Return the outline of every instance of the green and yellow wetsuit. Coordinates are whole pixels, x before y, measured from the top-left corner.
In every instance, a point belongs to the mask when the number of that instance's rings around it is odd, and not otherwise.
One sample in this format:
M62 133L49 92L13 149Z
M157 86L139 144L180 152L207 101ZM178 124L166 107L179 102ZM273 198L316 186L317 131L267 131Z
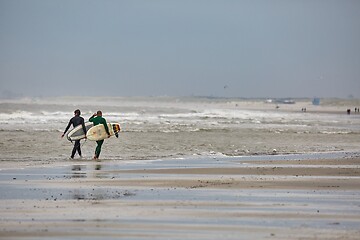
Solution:
M94 116L90 117L89 121L94 123L94 126L101 124L103 124L105 128L107 134L110 135L106 120L101 116ZM97 142L97 146L95 152L96 159L97 157L98 159L101 151L101 148L104 141L105 140L98 140L100 141L95 141Z

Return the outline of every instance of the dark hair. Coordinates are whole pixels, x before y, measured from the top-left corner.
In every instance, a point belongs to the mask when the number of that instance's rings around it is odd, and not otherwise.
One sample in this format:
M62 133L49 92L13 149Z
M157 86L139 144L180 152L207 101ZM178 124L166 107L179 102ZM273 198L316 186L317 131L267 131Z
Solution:
M98 110L100 111L97 111L97 115L102 115L102 111Z
M77 108L74 112L75 115L81 115L81 111L78 109Z

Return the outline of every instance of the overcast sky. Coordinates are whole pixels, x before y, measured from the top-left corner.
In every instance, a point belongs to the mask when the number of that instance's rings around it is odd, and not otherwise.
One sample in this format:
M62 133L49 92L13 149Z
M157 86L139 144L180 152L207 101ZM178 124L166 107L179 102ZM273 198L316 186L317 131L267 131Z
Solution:
M0 0L0 95L19 94L25 96L74 95L97 96L152 96L159 95L182 96L251 97L335 97L347 98L350 94L360 99L360 1L356 0L250 0L246 1L236 0L116 0L93 1L89 0Z

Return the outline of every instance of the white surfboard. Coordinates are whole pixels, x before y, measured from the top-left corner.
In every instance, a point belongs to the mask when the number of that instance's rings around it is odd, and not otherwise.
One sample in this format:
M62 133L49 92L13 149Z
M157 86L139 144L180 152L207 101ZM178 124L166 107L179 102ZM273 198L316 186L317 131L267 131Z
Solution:
M68 131L67 138L70 141L74 141L79 140L85 138L86 134L83 130L82 125L78 125L69 132ZM92 122L86 122L85 125L86 131L87 131L92 127L94 126Z
M86 135L88 140L95 141L97 141L102 140L108 138L108 134L106 132L105 128L103 124L100 124L92 127L88 130ZM119 131L120 133L120 124L118 123L107 123L108 128L109 130L110 136L116 135Z

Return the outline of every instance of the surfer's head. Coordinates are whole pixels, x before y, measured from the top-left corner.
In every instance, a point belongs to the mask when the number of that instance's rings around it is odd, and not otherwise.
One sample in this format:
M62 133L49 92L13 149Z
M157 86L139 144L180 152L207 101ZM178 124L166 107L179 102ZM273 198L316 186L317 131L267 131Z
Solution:
M81 114L80 110L78 109L77 108L74 112L75 115L80 116Z
M97 111L97 116L102 116L102 111L98 110L100 111Z

